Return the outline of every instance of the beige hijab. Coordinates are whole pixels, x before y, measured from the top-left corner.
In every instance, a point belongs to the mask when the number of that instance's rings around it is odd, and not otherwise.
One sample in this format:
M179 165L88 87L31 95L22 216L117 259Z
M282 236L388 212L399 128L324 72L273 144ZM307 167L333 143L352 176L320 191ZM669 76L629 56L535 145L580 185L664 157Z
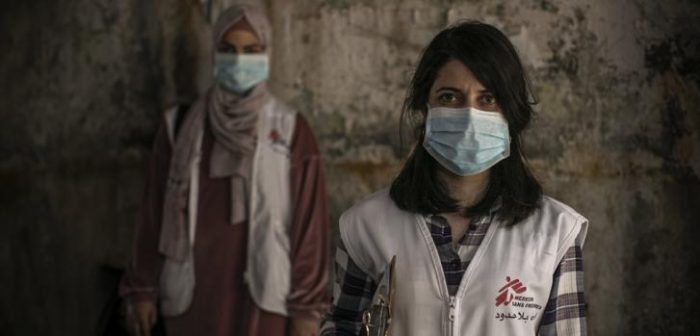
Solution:
M245 96L241 96L227 90L215 83L201 100L195 103L187 115L175 142L165 194L159 249L161 253L175 260L183 261L189 253L187 215L187 208L190 179L190 166L194 156L196 139L203 134L206 120L208 120L215 140L210 159L210 177L231 177L231 208L230 221L233 225L248 219L247 207L253 154L255 149L258 112L273 99L269 92L265 83L261 83ZM248 21L269 55L270 47L271 27L266 15L259 9L250 5L234 5L221 14L213 29L214 46L218 45L223 36L233 24L244 18Z

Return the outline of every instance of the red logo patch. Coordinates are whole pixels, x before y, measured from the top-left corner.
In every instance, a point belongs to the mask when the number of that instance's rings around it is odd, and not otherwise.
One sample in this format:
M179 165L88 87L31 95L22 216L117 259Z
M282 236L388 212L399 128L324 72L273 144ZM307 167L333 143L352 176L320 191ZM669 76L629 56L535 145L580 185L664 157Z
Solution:
M269 134L268 137L268 138L274 142L278 142L281 138L281 136L277 129L272 129Z
M519 279L511 279L508 275L506 278L506 284L499 291L498 289L499 294L496 298L496 306L500 306L502 304L506 306L510 304L514 296L513 292L516 294L520 294L524 293L527 289Z

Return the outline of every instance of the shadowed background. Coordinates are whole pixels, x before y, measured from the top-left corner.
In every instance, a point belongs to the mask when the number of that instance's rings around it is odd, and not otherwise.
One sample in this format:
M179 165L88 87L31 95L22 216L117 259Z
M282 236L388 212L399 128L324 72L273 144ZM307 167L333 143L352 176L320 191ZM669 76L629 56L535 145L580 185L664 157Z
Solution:
M522 56L539 102L535 123L525 135L525 151L546 192L579 210L592 223L584 250L590 335L687 335L700 328L695 306L700 297L695 276L700 265L700 109L700 5L697 1L587 0L448 1L390 0L267 0L274 27L272 90L310 119L326 163L329 202L335 227L338 214L362 197L389 184L405 156L398 139L398 120L405 90L421 50L442 27L461 18L477 19L497 26L511 38ZM101 311L115 288L114 271L124 267L129 257L132 231L149 150L164 107L178 99L195 97L210 83L209 21L230 1L166 0L82 0L62 1L36 0L0 4L0 201L0 333L4 335L93 335Z

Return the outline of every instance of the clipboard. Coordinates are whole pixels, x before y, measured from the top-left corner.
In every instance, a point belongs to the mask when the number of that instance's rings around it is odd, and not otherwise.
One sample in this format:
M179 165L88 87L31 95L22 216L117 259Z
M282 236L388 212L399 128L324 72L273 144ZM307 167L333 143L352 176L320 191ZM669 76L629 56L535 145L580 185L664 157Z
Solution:
M368 336L388 336L390 331L392 307L395 288L395 266L396 256L394 255L389 263L386 267L375 292L369 308L362 314L363 335Z

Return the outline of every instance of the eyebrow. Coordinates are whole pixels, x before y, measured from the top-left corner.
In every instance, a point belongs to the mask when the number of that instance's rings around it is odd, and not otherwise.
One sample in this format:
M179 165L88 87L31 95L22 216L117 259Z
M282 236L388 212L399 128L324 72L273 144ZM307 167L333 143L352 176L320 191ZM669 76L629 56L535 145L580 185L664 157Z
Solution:
M458 89L453 87L441 87L437 89L436 92L448 90L451 91L455 91L460 92L462 91Z
M452 87L447 87L441 87L436 90L436 92L448 90L450 91L454 91L462 93L462 91L456 88ZM485 93L492 93L490 90L486 89L483 89L478 91L482 94Z
M264 44L260 43L250 43L252 44L247 44L241 47L244 47L242 48L255 47L265 48ZM235 45L230 43L226 41L222 41L220 46L225 46L230 47L235 49L236 47Z
M261 43L250 43L252 44L247 44L242 47L247 48L252 48L256 47L261 48L265 48L265 45Z

